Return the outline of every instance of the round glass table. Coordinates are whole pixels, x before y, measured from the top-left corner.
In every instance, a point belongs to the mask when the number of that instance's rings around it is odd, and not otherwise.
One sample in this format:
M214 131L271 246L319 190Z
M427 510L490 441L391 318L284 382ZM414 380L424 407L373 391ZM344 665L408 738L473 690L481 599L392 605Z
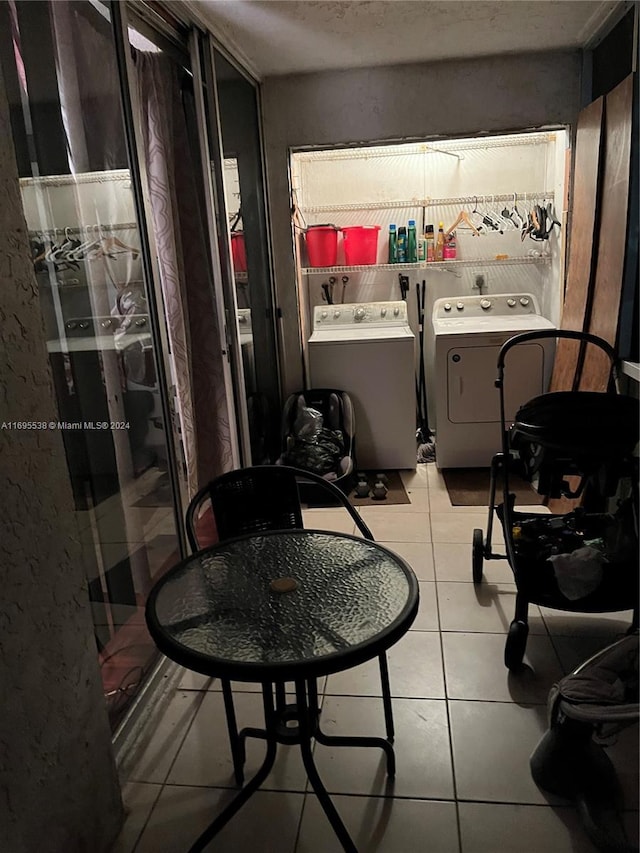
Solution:
M266 740L268 752L260 769L190 849L190 853L201 851L267 778L274 761L278 743L299 744L310 781L345 851L357 851L320 779L312 757L311 740L334 746L374 746L385 751L388 775L395 776L395 758L390 741L376 737L330 737L321 730L316 678L358 665L381 654L405 634L417 615L419 597L416 576L401 557L372 541L345 534L314 530L285 530L230 539L199 552L175 566L152 588L145 613L150 633L162 653L186 668L223 679L262 683L265 729L245 728L239 734L242 744L248 736ZM295 682L296 704L285 703L284 682Z

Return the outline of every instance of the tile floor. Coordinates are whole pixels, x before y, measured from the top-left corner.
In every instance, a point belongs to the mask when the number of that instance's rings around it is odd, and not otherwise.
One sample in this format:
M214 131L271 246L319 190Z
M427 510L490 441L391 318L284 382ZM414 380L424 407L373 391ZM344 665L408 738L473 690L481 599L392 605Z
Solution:
M388 786L381 757L375 750L315 747L317 767L360 853L595 853L574 809L564 801L543 794L530 778L528 757L546 728L546 700L551 684L599 648L621 635L629 624L630 614L568 615L532 607L525 671L511 676L502 664L504 639L514 608L515 585L506 561L488 562L482 586L476 590L471 581L471 540L473 526L486 527L486 514L474 508L453 508L435 465L421 465L416 472L402 475L413 503L407 506L365 508L361 511L377 540L401 554L412 566L422 586L420 613L410 632L388 652L396 728L397 776L393 787ZM185 671L163 718L122 787L128 818L113 853L184 853L216 812L234 796L220 685ZM280 747L276 766L262 788L209 846L210 853L339 853L340 847L308 783L296 747ZM384 733L377 664L371 663L327 678L320 685L324 726L329 733ZM624 790L628 833L638 842L637 726L626 730L609 749ZM260 698L253 685L237 685L236 706L240 725L260 723ZM353 532L341 510L307 510L306 526ZM247 776L260 764L263 746L249 741Z

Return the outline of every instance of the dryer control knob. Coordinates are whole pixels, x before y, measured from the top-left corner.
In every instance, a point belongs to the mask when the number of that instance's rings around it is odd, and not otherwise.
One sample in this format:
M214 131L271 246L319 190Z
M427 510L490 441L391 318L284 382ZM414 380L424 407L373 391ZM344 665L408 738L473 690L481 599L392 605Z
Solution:
M383 307L380 312L381 316L381 317L385 317L387 313L387 309Z
M507 305L510 307L514 307L516 304L516 300L512 298L508 298L510 299L507 299Z
M461 311L464 309L464 303L460 302L458 302L456 306L457 309Z
M399 307L395 307L393 311L395 317L399 316L400 312L400 311Z
M340 311L335 311L333 315L334 319L338 319L340 316Z
M328 315L328 312L326 311L322 311L321 316L322 319L326 319Z
M450 303L445 303L444 306L444 310L448 312L451 311L452 306L451 305Z
M488 310L491 306L491 301L487 299L482 299L480 302L481 308L484 310Z
M357 307L354 311L354 319L359 321L360 320L364 319L366 316L366 312L365 308L361 307Z
M529 303L530 301L528 297L521 297L520 300L520 304L525 307L530 304Z

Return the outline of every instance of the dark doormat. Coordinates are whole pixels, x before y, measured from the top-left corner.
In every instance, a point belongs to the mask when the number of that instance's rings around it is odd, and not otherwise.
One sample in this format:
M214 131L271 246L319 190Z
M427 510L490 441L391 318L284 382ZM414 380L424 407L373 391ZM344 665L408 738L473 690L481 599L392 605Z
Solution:
M490 468L469 468L467 469L441 469L451 502L454 506L489 506ZM514 474L509 474L509 491L516 494L516 505L541 505L544 500L544 496L537 493L530 484ZM499 476L496 493L496 504L502 503L502 478Z
M369 497L358 497L355 493L355 486L356 482L354 479L354 487L346 494L354 507L409 504L410 500L398 471L394 470L376 471L358 471L359 474L366 475L369 492ZM312 494L305 502L310 508L331 507L338 505L331 503L331 499L319 492L317 500ZM374 486L377 481L377 474L385 474L387 492L384 499L372 498Z

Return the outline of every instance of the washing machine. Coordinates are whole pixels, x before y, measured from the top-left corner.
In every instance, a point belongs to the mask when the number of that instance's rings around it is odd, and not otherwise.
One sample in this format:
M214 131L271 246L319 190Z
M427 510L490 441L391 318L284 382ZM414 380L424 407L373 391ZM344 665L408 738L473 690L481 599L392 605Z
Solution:
M237 308L237 314L238 328L241 351L246 394L250 396L256 393L257 388L255 368L254 347L252 330L251 309L247 308Z
M499 397L495 384L498 353L503 343L516 334L529 331L553 329L555 325L541 315L537 299L529 292L453 298L442 298L435 301L432 316L432 337L433 365L429 375L435 389L436 464L439 468L488 467L494 454L501 449ZM549 383L555 348L555 339L545 339L520 345L508 353L505 368L505 413L507 422L511 421L520 405L529 399L546 391Z
M414 362L415 338L408 321L406 303L402 301L356 304L324 305L314 307L313 331L308 343L310 382L311 388L334 388L347 392L353 401L355 413L356 458L358 467L365 469L401 469L416 468L416 418Z

